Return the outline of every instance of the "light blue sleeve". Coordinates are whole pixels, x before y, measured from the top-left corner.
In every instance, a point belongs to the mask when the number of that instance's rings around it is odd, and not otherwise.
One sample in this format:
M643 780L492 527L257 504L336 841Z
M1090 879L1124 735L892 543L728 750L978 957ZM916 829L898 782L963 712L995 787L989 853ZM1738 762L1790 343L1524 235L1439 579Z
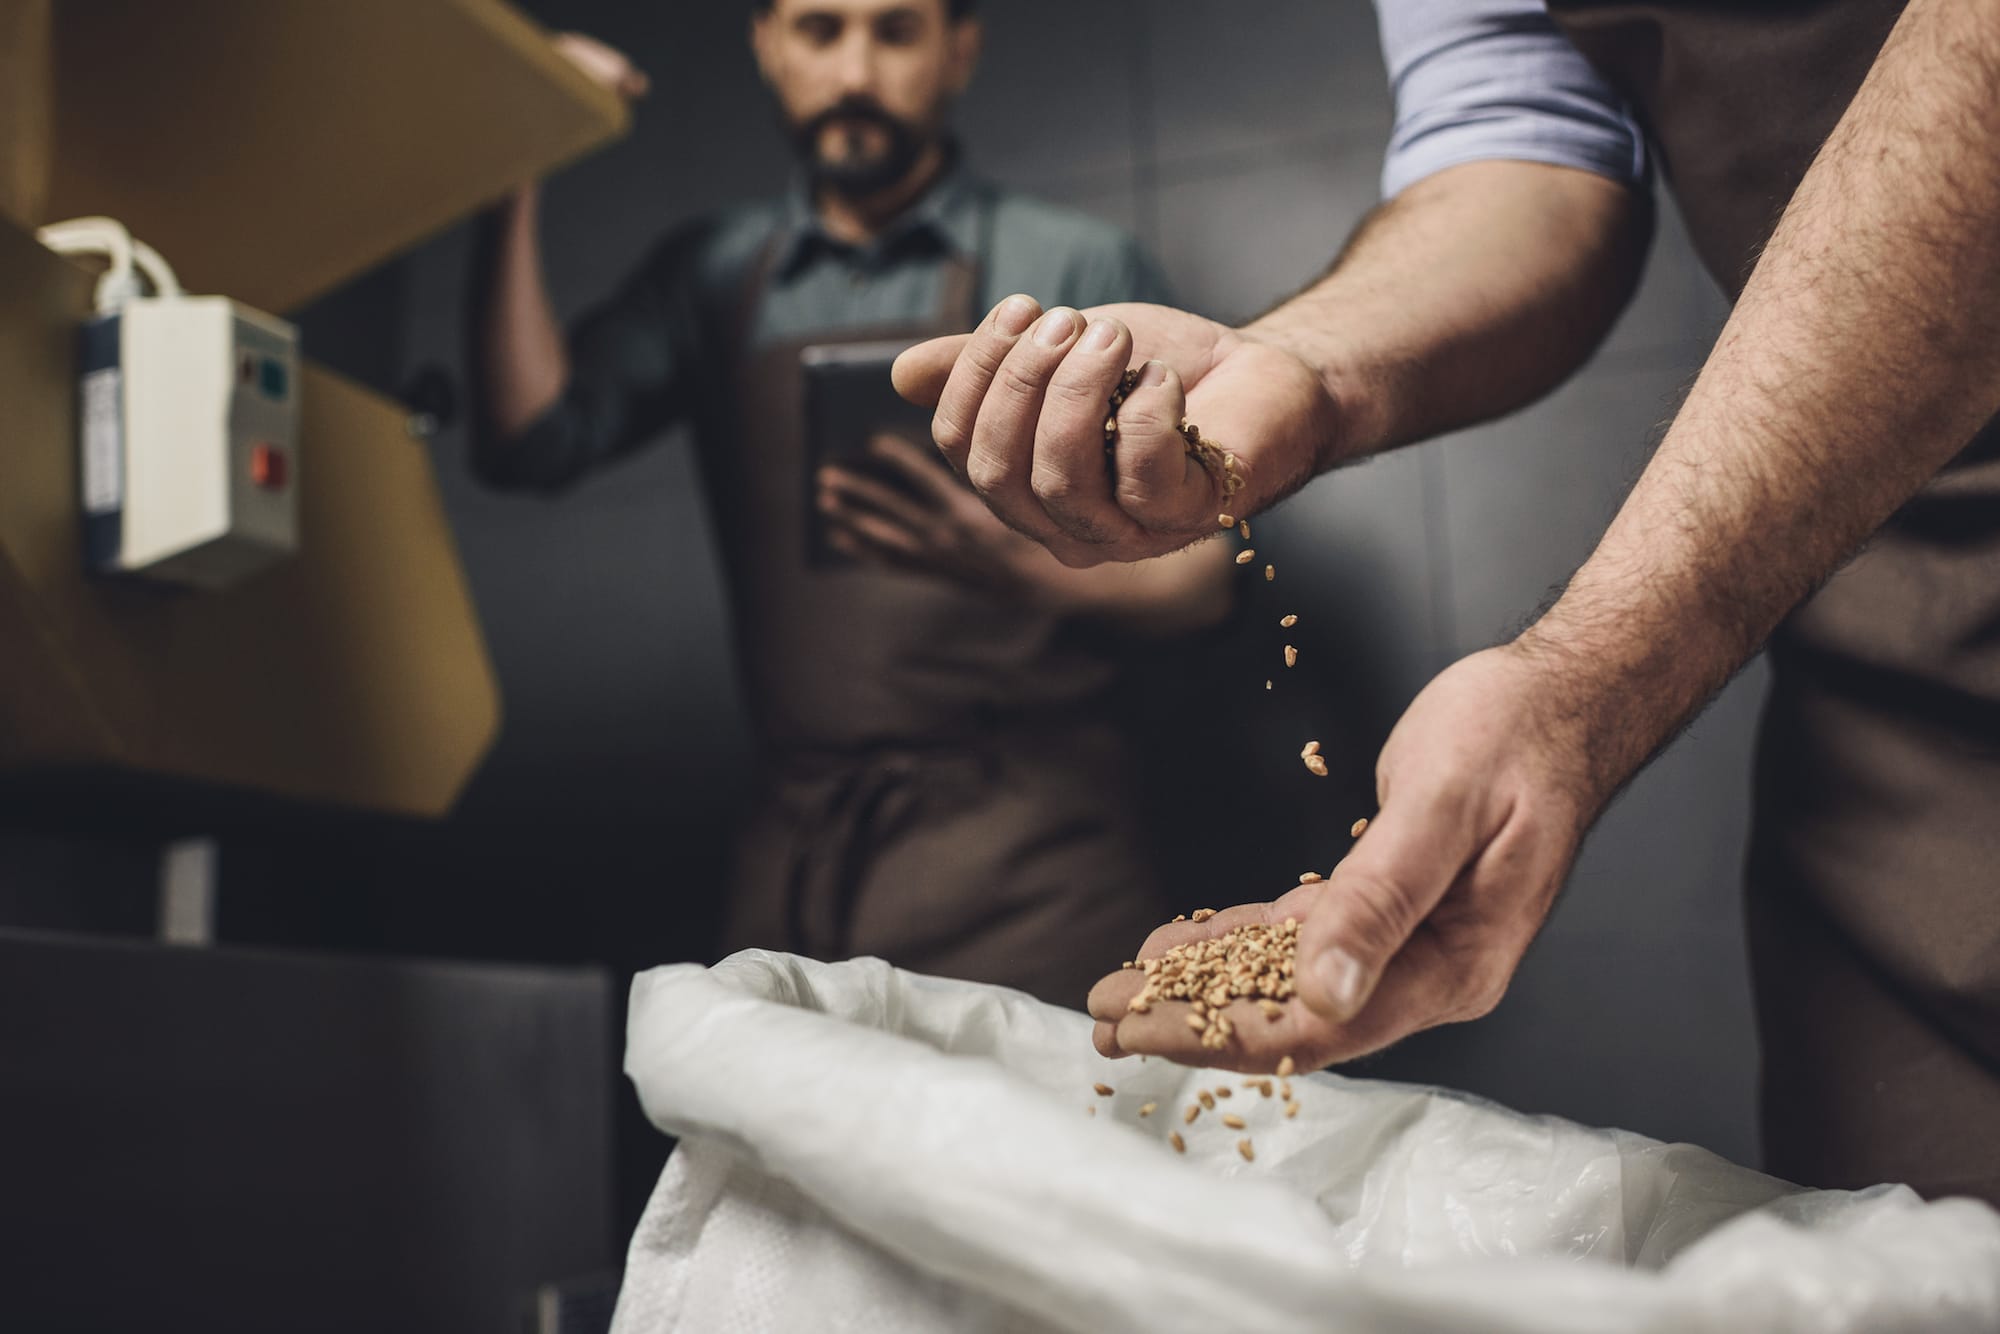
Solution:
M1618 95L1554 25L1540 0L1376 0L1380 34L1395 106L1395 124L1383 170L1382 187L1385 198L1446 167L1477 160L1513 159L1576 167L1635 185L1649 179L1644 135Z

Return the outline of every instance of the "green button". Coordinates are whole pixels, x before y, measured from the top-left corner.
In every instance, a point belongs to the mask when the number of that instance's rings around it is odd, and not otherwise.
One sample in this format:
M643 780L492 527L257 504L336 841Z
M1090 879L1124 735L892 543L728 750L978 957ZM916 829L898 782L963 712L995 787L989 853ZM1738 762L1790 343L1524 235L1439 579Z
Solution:
M274 399L282 399L286 396L288 376L284 363L275 359L265 358L261 364L259 381L261 391L267 396Z

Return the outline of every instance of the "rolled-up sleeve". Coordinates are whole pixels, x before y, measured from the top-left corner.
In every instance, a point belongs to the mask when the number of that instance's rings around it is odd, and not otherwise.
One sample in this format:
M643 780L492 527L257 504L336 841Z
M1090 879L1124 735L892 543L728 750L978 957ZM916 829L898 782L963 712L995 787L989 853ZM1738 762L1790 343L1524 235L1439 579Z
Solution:
M1536 0L1376 0L1379 28L1395 106L1395 124L1381 179L1385 198L1446 167L1482 160L1509 159L1575 167L1635 185L1649 176L1644 135L1615 91L1565 37Z
M699 339L694 289L696 258L707 229L693 226L681 229L657 246L612 297L578 321L567 337L571 375L563 396L541 417L511 438L499 438L488 428L476 433L473 469L487 484L506 489L560 490L599 464L645 442L686 413L685 392Z

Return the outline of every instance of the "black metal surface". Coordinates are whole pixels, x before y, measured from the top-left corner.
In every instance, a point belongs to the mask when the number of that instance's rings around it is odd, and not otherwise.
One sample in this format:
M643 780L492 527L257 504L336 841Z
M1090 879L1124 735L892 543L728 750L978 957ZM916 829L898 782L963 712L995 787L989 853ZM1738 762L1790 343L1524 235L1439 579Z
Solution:
M611 1266L607 1020L610 981L602 971L355 960L271 952L187 949L27 933L0 933L0 1327L25 1330L470 1331L517 1329L538 1285Z

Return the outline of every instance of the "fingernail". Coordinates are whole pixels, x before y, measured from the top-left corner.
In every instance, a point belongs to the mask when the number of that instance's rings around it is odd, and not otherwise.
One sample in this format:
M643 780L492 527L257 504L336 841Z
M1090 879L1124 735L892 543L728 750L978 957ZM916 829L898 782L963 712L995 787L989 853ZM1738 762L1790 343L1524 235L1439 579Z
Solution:
M1166 382L1168 368L1162 360L1148 360L1143 366L1135 387L1139 388L1160 386Z
M1075 331L1076 314L1067 308L1057 308L1043 317L1034 335L1036 343L1044 347L1058 347L1069 339Z
M1027 329L1037 315L1037 303L1031 298L1024 295L1014 295L1004 301L995 314L995 326L1001 333L1011 336L1017 336Z
M1343 1023L1353 1019L1363 1005L1365 975L1361 962L1345 951L1335 948L1327 950L1315 964L1315 976L1334 1007L1334 1017Z
M1107 319L1090 323L1079 345L1080 350L1093 353L1101 353L1109 350L1117 339L1117 326Z

